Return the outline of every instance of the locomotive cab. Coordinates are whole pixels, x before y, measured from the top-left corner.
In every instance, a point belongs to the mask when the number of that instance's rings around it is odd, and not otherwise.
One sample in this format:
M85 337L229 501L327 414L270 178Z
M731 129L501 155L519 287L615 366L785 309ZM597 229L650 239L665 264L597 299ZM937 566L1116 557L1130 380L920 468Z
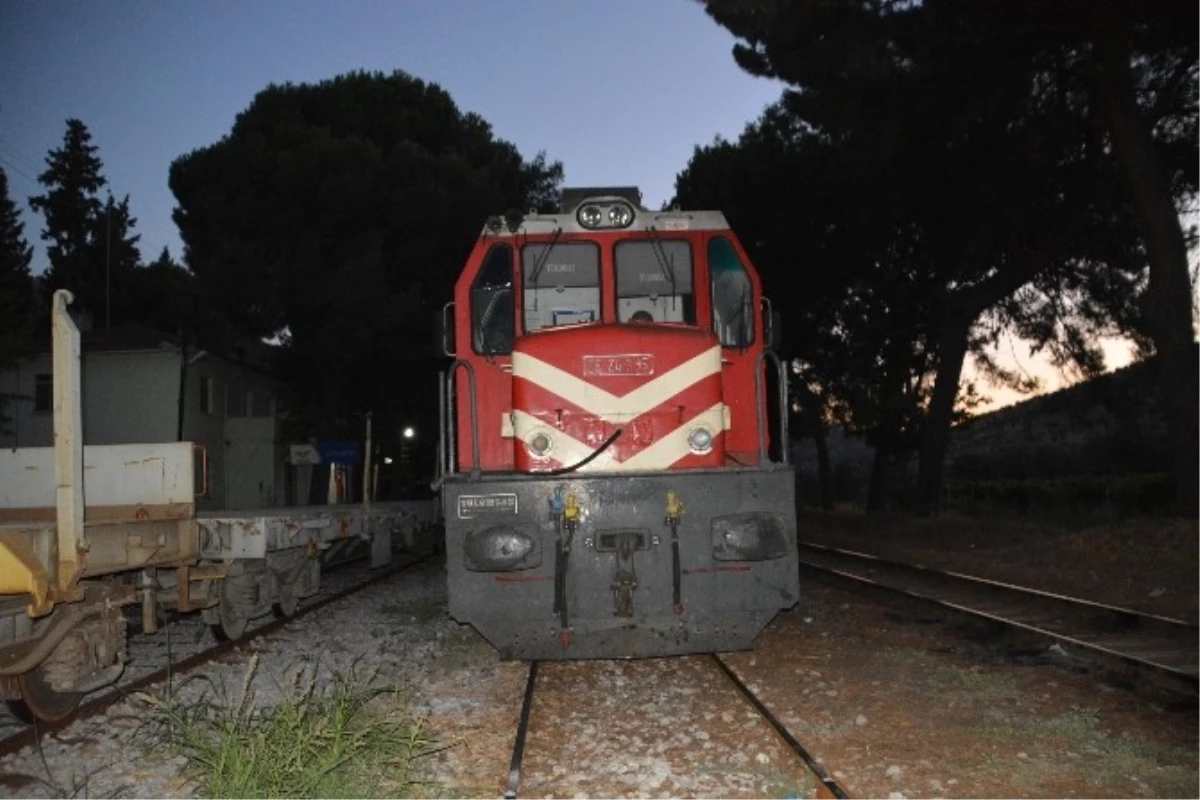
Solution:
M457 283L452 309L457 353L444 381L440 466L452 615L477 627L505 656L528 658L624 657L746 648L767 621L798 598L793 477L789 466L768 459L768 436L786 437L786 419L768 420L767 367L776 368L781 398L786 397L786 375L766 346L769 328L758 276L720 212L650 211L640 206L635 190L565 191L561 214L510 214L488 220Z

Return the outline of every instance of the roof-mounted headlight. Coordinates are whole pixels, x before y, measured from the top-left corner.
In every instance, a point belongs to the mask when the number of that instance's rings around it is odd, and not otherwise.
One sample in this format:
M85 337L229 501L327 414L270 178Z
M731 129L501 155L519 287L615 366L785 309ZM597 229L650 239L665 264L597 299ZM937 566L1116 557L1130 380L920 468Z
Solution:
M582 226L589 229L612 229L628 227L633 222L635 214L633 208L628 203L621 201L588 203L581 206L577 213L577 219Z
M633 214L632 209L623 204L618 204L610 207L608 211L608 218L611 226L622 228L627 226L632 222Z
M579 221L584 227L591 228L599 227L602 221L603 217L600 207L595 205L585 205L580 210L578 216Z

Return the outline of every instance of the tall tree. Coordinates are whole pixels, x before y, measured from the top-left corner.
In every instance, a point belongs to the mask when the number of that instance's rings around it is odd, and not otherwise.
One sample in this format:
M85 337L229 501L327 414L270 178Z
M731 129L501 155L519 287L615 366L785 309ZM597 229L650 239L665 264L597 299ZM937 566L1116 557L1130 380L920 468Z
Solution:
M433 386L435 365L430 359L433 315L448 298L465 254L488 215L545 203L561 179L561 165L522 158L514 145L494 138L489 124L477 115L461 113L444 90L399 72L390 75L353 73L315 84L272 86L259 93L221 141L175 160L169 182L179 204L174 214L186 247L185 257L207 302L220 305L243 331L260 336L279 334L284 342L282 368L296 389L288 408L320 434L359 432L359 413L374 410L376 431L399 427L402 419L422 418L428 431L437 425L431 391L413 391L414 376Z
M1080 289L1138 284L1133 277L1096 282L1095 273L1136 275L1138 245L1114 240L1113 231L1129 231L1130 194L1111 191L1120 149L1110 113L1102 125L1093 65L1104 51L1089 32L1097 15L1084 4L978 4L788 0L706 0L708 12L740 38L733 55L748 71L779 77L798 87L795 106L803 119L833 138L875 142L863 152L891 155L877 165L896 177L897 198L921 211L922 237L929 243L930 267L939 277L937 370L922 439L921 502L925 511L936 510L946 442L964 360L981 319L1039 321L1031 327L1057 339L1061 352L1081 356L1086 367L1096 350L1086 342L1087 314L1078 315ZM1119 39L1129 44L1120 63L1137 73L1136 90L1120 95L1139 112L1128 116L1166 165L1167 203L1159 192L1158 210L1195 191L1195 7L1175 2L1144 4L1112 3L1129 25L1101 24L1100 30L1124 30ZM1184 508L1195 489L1195 393L1177 385L1173 397L1190 398L1190 421L1172 413L1181 446L1175 465ZM1038 314L1012 313L1011 298L1033 287L1045 300ZM1195 365L1175 360L1172 374L1194 375ZM1164 230L1172 227L1162 212L1157 216ZM1097 254L1097 242L1115 244Z
M130 272L126 282L128 306L125 312L127 319L163 332L194 336L199 326L212 332L215 320L207 316L202 325L196 317L200 314L199 301L193 275L172 257L165 246L155 260Z
M30 269L33 250L24 237L24 227L19 217L17 207L9 196L8 178L4 170L0 168L0 370L9 366L23 354L29 337L33 303L33 290ZM0 393L0 431L4 431L7 421L7 405L10 399Z
M787 96L746 129L736 144L722 141L698 150L676 181L676 201L687 207L721 207L747 247L785 321L785 354L798 370L793 408L800 411L794 430L806 432L816 444L825 504L831 503L824 425L833 421L870 442L877 451L867 505L870 510L884 510L888 504L891 472L913 450L921 405L927 396L930 375L928 281L922 268L926 257L920 237L886 183L887 172L855 145L822 134L791 109L797 98Z
M75 293L79 302L92 313L103 310L103 276L96 273L103 265L96 265L91 247L97 218L104 206L97 195L106 184L96 146L91 143L91 135L83 121L71 118L67 120L62 146L51 151L46 159L47 168L38 178L47 193L29 198L30 207L44 215L45 224L40 237L50 243L47 252L50 264L45 279L48 289L68 288Z
M88 287L89 308L93 311L97 325L107 326L130 321L131 287L135 273L139 268L141 256L138 246L140 235L133 233L137 220L131 216L128 194L118 203L109 193L102 207L91 221L87 245L87 262L92 265L91 279L84 284Z

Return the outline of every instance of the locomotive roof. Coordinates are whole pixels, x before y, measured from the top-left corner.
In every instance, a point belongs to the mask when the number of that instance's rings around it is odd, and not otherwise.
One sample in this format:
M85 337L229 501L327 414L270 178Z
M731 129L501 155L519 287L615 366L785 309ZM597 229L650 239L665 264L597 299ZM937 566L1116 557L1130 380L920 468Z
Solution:
M604 233L653 230L662 233L685 230L730 230L729 225L722 212L713 210L684 210L676 209L657 211L648 210L629 202L627 198L620 195L590 196L578 202L572 211L554 214L543 214L532 211L516 219L513 213L491 217L485 224L481 234L500 237L536 234L550 234L559 229L563 234L580 233ZM633 217L629 224L621 227L588 227L581 223L577 211L579 207L588 204L610 204L622 203L632 209Z

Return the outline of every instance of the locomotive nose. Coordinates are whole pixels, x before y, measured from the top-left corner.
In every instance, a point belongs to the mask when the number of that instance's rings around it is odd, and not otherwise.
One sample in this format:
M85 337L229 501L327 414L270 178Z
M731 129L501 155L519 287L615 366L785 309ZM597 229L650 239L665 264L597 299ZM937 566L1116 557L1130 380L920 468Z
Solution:
M513 397L511 421L515 463L519 471L544 472L579 466L582 471L720 466L724 461L723 433L728 412L723 404L720 349L713 335L695 329L671 326L610 324L542 331L518 339L513 350Z

